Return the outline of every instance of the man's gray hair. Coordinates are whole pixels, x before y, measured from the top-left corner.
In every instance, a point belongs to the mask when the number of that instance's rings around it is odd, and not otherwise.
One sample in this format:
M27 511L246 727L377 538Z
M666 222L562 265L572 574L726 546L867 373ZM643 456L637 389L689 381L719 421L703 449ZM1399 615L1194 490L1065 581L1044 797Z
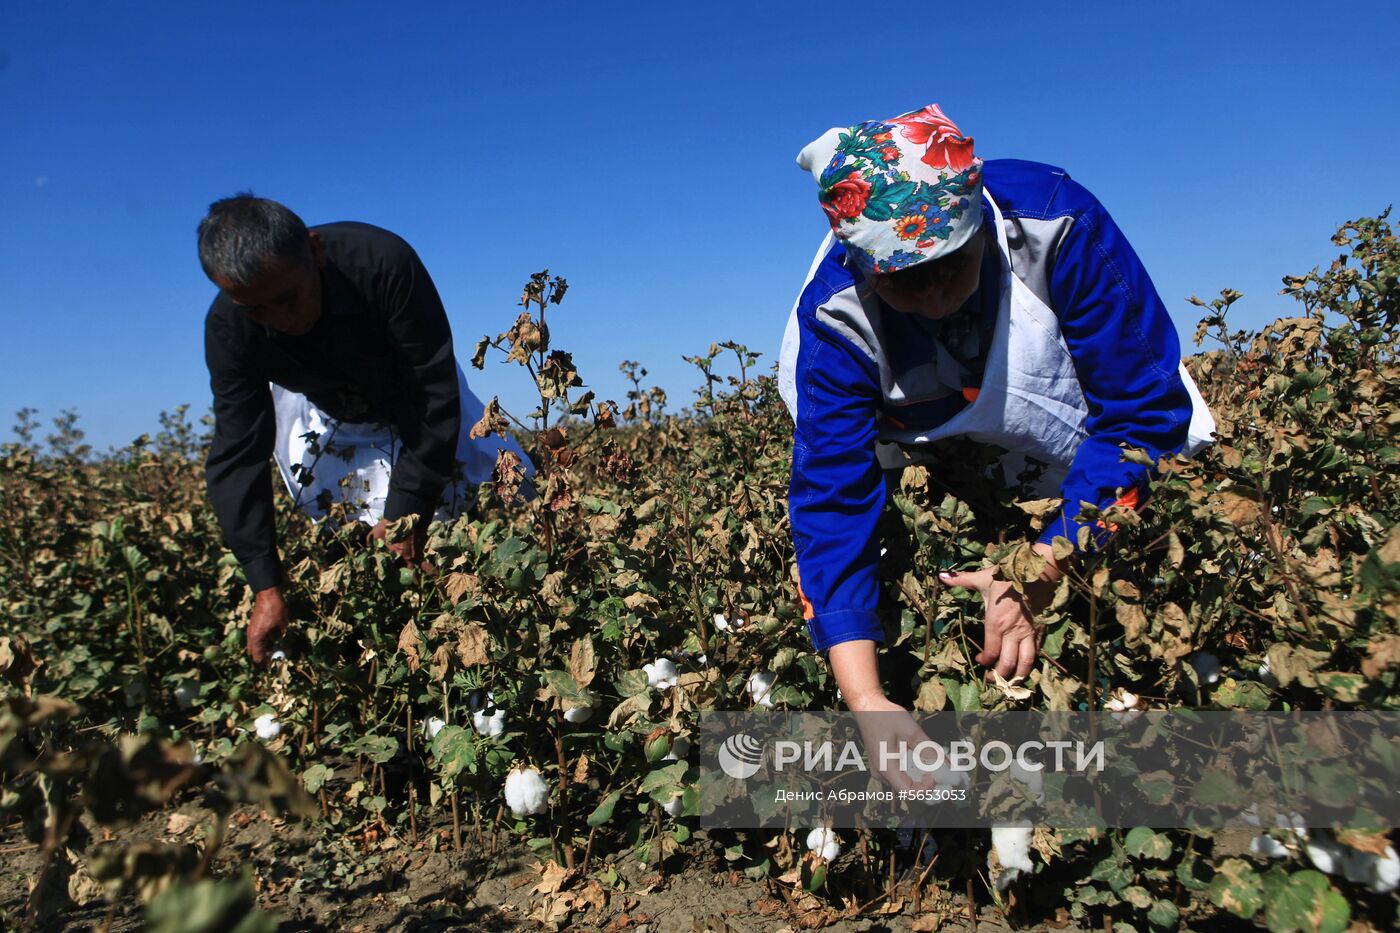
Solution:
M215 201L198 227L198 244L200 260L205 273L212 280L243 287L253 283L272 266L310 262L313 255L307 227L296 214L278 202L256 197L250 192L240 192L231 197Z

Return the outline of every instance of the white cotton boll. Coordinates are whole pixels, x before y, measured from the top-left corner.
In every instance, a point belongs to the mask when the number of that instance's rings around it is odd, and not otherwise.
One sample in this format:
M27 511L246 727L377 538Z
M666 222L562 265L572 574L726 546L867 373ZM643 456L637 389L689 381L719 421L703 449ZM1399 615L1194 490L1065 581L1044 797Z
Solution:
M689 739L683 736L677 736L672 740L670 751L662 757L662 760L679 760L687 756L691 747L691 743Z
M702 666L708 665L708 661L706 653L701 653L696 656L697 662Z
M1366 882L1369 890L1377 894L1386 894L1395 891L1400 885L1400 857L1393 846L1387 846L1385 854L1380 856L1370 854Z
M1274 687L1278 686L1278 682L1277 677L1273 675L1270 663L1267 657L1258 665L1258 674L1260 681L1267 686Z
M1141 713L1139 696L1120 689L1115 696L1111 697L1105 704L1115 721L1125 724L1132 721Z
M508 773L505 780L504 792L507 805L515 816L520 817L540 813L546 809L549 791L539 771L532 766L517 766Z
M254 722L254 728L258 738L268 741L274 739L280 734L281 726L274 714L265 714L256 718Z
M445 726L444 720L437 717L430 717L423 721L422 729L425 738L431 742Z
M489 737L494 737L503 733L505 729L505 711L499 709L489 715L483 710L472 713L473 726L479 734Z
M179 706L183 709L190 709L200 694L200 683L194 679L183 679L175 688L173 692Z
M1317 869L1326 874L1337 874L1343 870L1344 853L1341 846L1329 838L1322 838L1320 833L1318 837L1306 843L1305 850L1310 860Z
M569 708L564 711L564 717L566 721L575 724L579 724L587 722L593 715L593 706L575 706Z
M755 704L766 707L772 708L774 704L771 693L775 680L775 675L766 671L760 671L752 674L748 681L747 688Z
M1290 851L1279 841L1269 836L1261 835L1253 838L1249 845L1249 851L1254 854L1266 858L1286 858Z
M280 649L271 652L270 659L273 661L285 661L287 656L284 651Z
M809 832L806 839L807 847L818 854L821 858L828 862L833 861L841 854L842 848L839 838L830 828L815 828Z
M649 686L661 689L669 689L677 684L678 672L675 664L667 658L659 658L653 662L645 665L643 669L647 677Z
M1209 652L1199 652L1191 656L1190 662L1200 680L1205 683L1212 684L1218 682L1222 669L1219 659L1213 654Z
M662 805L663 810L672 817L677 817L681 815L685 809L682 795L677 795Z
M1005 890L1014 881L1023 874L1030 874L1033 870L1029 854L1032 835L1032 828L1027 827L992 827L992 846L995 857L1003 869L996 882L997 890ZM992 861L989 856L989 868Z
M737 629L744 627L746 620L742 615L737 615L732 619L727 617L721 613L716 613L713 617L713 624L717 632L723 632L732 628Z

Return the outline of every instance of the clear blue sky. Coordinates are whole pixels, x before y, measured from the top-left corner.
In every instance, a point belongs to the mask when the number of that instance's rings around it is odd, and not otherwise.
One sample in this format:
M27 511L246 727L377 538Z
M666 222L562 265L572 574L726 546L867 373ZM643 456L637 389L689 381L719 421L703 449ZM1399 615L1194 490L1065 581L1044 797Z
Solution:
M462 358L480 335L508 327L525 277L546 265L574 286L550 329L600 396L622 398L621 359L641 360L681 408L697 381L680 357L730 338L775 357L787 314L825 226L811 180L793 164L798 149L827 128L940 103L987 157L1013 156L1060 164L1101 198L1142 256L1188 345L1196 314L1183 298L1232 286L1246 292L1239 323L1255 326L1289 309L1278 279L1331 260L1329 236L1341 221L1381 210L1400 195L1400 2L827 4L823 3L462 3L304 2L60 4L16 1L0 6L0 418L27 404L47 418L72 405L99 450L155 428L158 411L185 402L202 414L210 400L202 354L202 317L214 292L197 264L193 231L209 201L245 188L284 202L311 223L355 218L395 230L418 249L444 297ZM511 366L468 372L478 393L526 411L525 384Z

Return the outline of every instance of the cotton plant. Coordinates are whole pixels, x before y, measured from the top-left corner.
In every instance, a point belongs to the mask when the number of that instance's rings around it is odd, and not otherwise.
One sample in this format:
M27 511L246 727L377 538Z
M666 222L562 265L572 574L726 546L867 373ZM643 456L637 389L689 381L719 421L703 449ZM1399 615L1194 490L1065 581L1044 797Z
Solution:
M727 617L721 613L716 613L713 617L713 625L716 631L723 632L733 629L738 629L744 627L747 620L741 615L737 615L732 619Z
M1001 865L1001 873L996 876L995 883L998 891L1004 891L1014 882L1023 876L1028 876L1034 871L1030 856L1030 852L1033 829L1029 826L1002 826L992 828L992 850L987 861L990 870L994 863Z
M648 686L664 690L674 687L678 681L678 670L673 661L663 657L644 665L643 669L648 681Z
M1120 689L1106 701L1105 706L1115 721L1125 724L1131 721L1141 714L1142 708L1140 697L1124 689Z
M473 727L477 733L486 737L495 737L501 735L506 729L505 710L496 706L494 692L487 692L484 704L478 694L474 694L469 700L469 705L473 708L472 721ZM493 708L495 712L487 712Z
M806 844L808 849L816 853L824 861L831 862L838 858L843 850L839 837L830 828L824 827L811 829L806 838Z
M258 738L265 741L275 740L281 733L281 725L275 714L268 713L258 716L254 721L254 731Z
M773 673L766 671L756 671L749 677L747 684L747 689L755 705L771 709L774 705L772 691L776 678Z
M475 711L472 715L473 726L477 733L486 737L495 737L501 735L505 730L505 711L497 708L494 713L488 713L484 710Z
M1387 845L1384 853L1369 852L1342 845L1327 830L1319 830L1304 844L1304 851L1314 866L1325 874L1342 876L1351 882L1365 885L1375 894L1388 894L1400 887L1400 859L1394 846Z
M424 720L422 724L422 729L423 735L426 740L431 741L439 734L446 724L442 718L432 716Z
M539 770L531 765L516 764L505 777L504 792L506 803L516 817L522 817L540 813L546 809L549 794L549 790Z

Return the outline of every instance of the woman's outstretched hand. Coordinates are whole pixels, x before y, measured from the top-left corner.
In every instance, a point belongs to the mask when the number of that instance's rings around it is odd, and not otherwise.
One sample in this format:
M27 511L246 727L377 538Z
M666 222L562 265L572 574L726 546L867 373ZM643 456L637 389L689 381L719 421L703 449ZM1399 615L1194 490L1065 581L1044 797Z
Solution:
M1044 627L1036 622L1036 615L1052 602L1061 571L1048 545L1036 544L1034 549L1047 559L1047 568L1040 580L1024 585L1025 593L1018 593L1010 582L998 579L995 566L976 571L939 574L945 585L977 590L983 598L985 609L984 640L982 650L975 658L976 662L992 668L1007 681L1028 677L1033 669L1045 636Z

